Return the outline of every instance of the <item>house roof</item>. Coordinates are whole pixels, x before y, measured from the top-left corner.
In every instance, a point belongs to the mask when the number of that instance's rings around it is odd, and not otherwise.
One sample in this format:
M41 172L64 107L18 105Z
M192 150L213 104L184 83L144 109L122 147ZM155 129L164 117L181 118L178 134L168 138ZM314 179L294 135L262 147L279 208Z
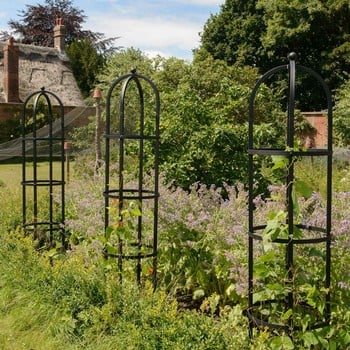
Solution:
M19 72L18 76L19 82L19 97L21 101L24 101L28 95L45 87L46 90L56 94L65 106L84 106L83 98L72 72L68 58L64 52L56 48L46 47L16 43L14 44L18 46L19 56L18 68ZM4 42L0 44L0 103L6 103L4 88L4 47L8 44Z

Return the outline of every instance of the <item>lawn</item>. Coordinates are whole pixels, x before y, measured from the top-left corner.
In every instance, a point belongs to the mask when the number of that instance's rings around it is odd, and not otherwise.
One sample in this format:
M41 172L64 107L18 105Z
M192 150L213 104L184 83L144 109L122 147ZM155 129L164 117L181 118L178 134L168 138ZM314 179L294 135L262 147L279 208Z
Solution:
M0 164L0 185L2 186L9 187L13 188L21 185L22 177L22 163L10 163L8 164ZM37 168L38 172L38 177L43 179L48 176L48 162L41 162ZM54 161L53 166L53 173L54 177L59 176L60 172L60 163ZM29 176L32 168L32 163L27 164L27 171Z

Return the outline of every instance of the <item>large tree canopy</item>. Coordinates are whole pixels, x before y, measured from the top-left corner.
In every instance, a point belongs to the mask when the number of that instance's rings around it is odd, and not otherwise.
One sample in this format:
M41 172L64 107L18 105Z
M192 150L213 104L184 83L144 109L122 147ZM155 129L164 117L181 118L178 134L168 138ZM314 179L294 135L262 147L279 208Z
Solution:
M255 65L260 66L262 53L260 52L261 44L260 35L266 30L263 18L263 12L256 8L256 0L226 0L222 6L219 14L211 15L204 27L201 37L201 46L205 49L216 59L220 59L225 61L231 65L236 63L246 65Z
M201 47L206 50L215 58L224 60L229 64L239 63L240 64L255 65L263 72L272 67L286 62L286 57L289 52L294 51L298 53L298 62L315 70L323 76L332 89L338 88L348 76L350 69L350 2L346 0L311 0L307 1L299 0L226 0L218 14L211 16L205 25L201 38Z

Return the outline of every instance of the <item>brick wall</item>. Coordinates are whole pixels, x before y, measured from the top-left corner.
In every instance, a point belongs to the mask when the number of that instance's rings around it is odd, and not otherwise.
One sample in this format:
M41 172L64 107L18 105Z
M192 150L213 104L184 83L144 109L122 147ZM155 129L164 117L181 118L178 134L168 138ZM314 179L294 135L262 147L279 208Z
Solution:
M310 138L307 143L308 143L307 146L315 147L317 148L321 148L327 146L328 142L328 124L327 113L321 112L302 112L303 117L316 129L316 134L310 137Z
M8 42L4 47L4 86L5 102L20 102L19 93L19 49L17 45L14 45L14 40L11 36Z

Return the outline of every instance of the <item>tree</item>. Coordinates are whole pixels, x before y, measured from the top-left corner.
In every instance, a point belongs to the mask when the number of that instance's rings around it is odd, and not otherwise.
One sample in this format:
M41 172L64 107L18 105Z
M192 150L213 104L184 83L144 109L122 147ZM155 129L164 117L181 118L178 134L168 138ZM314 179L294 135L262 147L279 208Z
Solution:
M192 63L174 58L165 59L160 58L150 59L137 50L130 49L115 54L109 61L103 73L99 77L102 89L106 92L114 79L129 72L131 67L136 67L138 72L151 78L160 90L161 106L160 131L161 135L160 154L160 168L167 180L177 186L188 188L195 182L220 186L224 183L233 184L247 181L247 119L249 95L258 75L257 69L235 65L229 66L223 61L215 60L209 55L202 52L196 54ZM262 141L277 140L280 134L275 122L278 107L270 89L264 86L259 94L256 111L256 119L259 123ZM151 149L145 149L146 157L152 160ZM145 90L145 107L151 102ZM136 96L129 96L128 101L138 103L132 99ZM259 190L263 188L265 183L261 180ZM118 109L112 104L112 109Z
M157 59L151 59L149 58L139 50L131 48L127 49L122 49L109 55L104 66L104 69L98 71L96 78L99 87L102 91L102 100L106 95L113 81L122 75L129 73L135 67L139 73L150 77L154 77L154 73L157 66ZM88 126L75 129L70 137L73 139L75 145L79 145L79 150L91 148L94 144L95 128L95 123L91 122ZM126 113L128 113L128 127L133 127L133 120L130 120L139 113L138 101L135 96L131 96L131 106L132 110L130 113L130 108L129 97L127 103ZM112 126L116 127L116 116L119 112L119 98L114 98L111 102ZM74 54L80 55L79 49L80 45L73 44L76 49L74 49ZM85 43L87 52L89 51L88 43ZM101 118L105 119L105 113L102 112ZM149 101L146 97L145 101Z
M349 43L350 33L350 4L348 0L312 0L307 2L299 0L259 0L257 6L265 11L264 20L268 25L262 36L262 43L268 59L281 61L289 51L296 51L299 56L299 62L314 69L324 77L332 89L338 88L344 81L350 68L350 47Z
M262 53L260 52L261 44L261 35L265 30L266 26L263 19L263 11L256 8L256 0L226 0L222 6L220 13L210 16L204 27L201 37L201 47L210 53L214 58L226 61L229 65L236 64L261 66Z
M247 152L248 134L247 119L249 95L258 75L257 69L251 67L229 66L223 61L213 59L209 54L197 53L192 63L172 57L167 59L159 57L151 59L138 50L128 49L116 53L109 59L105 68L99 75L100 86L104 97L114 80L136 68L138 73L148 77L155 83L160 92L161 105L160 126L160 169L167 182L187 189L195 182L211 185L222 186L223 183L234 184L247 181ZM276 120L280 111L272 92L267 86L263 86L257 98L256 109L256 139L262 144L276 143L283 135ZM126 128L132 133L130 129L135 126L133 119L140 111L137 91L128 92L124 107L126 118ZM144 84L145 128L149 128L148 120L154 118L154 96ZM113 130L118 130L119 94L113 94L111 104L111 122ZM153 161L153 149L151 143L144 143L145 169L152 171ZM132 144L126 144L128 155L127 171L129 164L136 164L133 155L137 157ZM256 188L260 193L266 190L266 182L263 177ZM90 136L89 142L90 146L94 143ZM87 140L88 136L79 137ZM116 90L120 91L121 86Z
M298 55L298 63L310 67L324 77L332 90L337 88L344 82L350 69L350 4L348 0L312 0L308 1L296 0L226 0L219 14L211 16L205 25L201 38L201 48L208 51L214 58L223 59L229 64L239 63L240 64L255 65L263 72L277 65L285 64L288 52L295 51ZM312 90L314 81L303 79L305 86L302 102L300 107L310 109L321 108L320 98L312 101L312 96L305 91Z
M99 54L89 39L85 38L86 39L77 40L73 41L66 49L66 52L69 58L74 75L76 79L78 85L84 96L89 96L96 83L96 78L101 68L105 63L105 57L101 54Z
M350 102L349 98L350 90L350 80L346 81L337 91L336 96L336 103L334 113L334 133L335 141L339 146L346 147L350 147Z
M193 62L180 70L183 74L176 87L162 94L161 135L161 142L160 159L161 167L169 181L173 180L175 185L186 188L195 182L199 182L210 185L222 186L223 183L234 184L247 181L248 137L247 117L249 97L253 86L258 76L257 70L251 67L229 66L223 61L214 59L207 55L196 55ZM275 122L278 106L269 89L265 87L259 95L259 100L257 104L256 116L261 134L261 142L267 143L269 139L277 140L279 136L279 131ZM263 191L266 184L263 180L259 183L258 191ZM161 70L156 74L163 77L167 73Z

